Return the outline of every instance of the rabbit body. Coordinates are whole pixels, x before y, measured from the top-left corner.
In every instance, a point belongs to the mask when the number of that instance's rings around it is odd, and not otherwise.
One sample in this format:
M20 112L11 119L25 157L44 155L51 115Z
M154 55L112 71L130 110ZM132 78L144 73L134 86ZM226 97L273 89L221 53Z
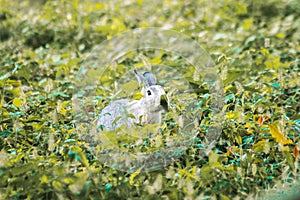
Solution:
M120 126L124 124L130 127L135 123L150 124L161 123L163 108L162 102L166 102L164 89L160 85L156 85L156 79L154 75L150 72L146 72L142 75L135 70L135 73L139 81L139 83L144 82L145 86L143 87L141 92L143 95L142 99L130 101L127 99L123 99L114 101L109 105L103 109L100 115L98 120L97 127L108 130L114 130Z

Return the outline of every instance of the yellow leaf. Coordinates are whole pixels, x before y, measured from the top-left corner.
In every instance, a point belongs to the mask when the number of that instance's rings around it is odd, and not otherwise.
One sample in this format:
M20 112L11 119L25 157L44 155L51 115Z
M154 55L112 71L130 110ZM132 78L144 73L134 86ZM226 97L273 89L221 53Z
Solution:
M16 107L20 108L22 104L22 100L18 98L15 98L13 101L13 105L17 106Z
M71 128L73 129L70 129L67 131L69 135L70 134L72 133L75 132L75 128Z
M217 163L218 162L218 158L219 158L218 154L212 151L211 150L209 157L209 163L212 164Z
M271 54L268 58L264 63L267 68L274 69L279 69L277 68L281 65L280 60L280 56L276 56Z
M66 184L70 184L74 182L74 180L73 179L68 177L69 178L66 178L62 181Z
M284 33L279 33L275 35L277 36L276 37L280 38L278 39L282 39L286 36L285 35Z
M152 59L151 62L152 65L157 65L161 63L162 61L161 60L161 56L157 56L157 57Z
M61 190L62 188L61 189L62 185L59 181L54 180L52 183L53 187L57 190Z
M263 152L264 148L264 147L266 140L262 140L254 144L254 152Z
M254 130L253 129L254 126L250 123L249 122L245 124L245 127L247 131L249 134L253 134Z
M57 107L57 111L64 116L66 116L66 111L67 113L66 107L68 103L67 101L61 102L62 101L58 101Z
M130 185L139 186L139 184L138 183L134 183L134 178L140 173L141 169L142 168L139 169L130 175L129 181Z
M262 48L261 51L262 54L265 55L269 55L270 54L268 49Z
M228 112L227 112L226 116L227 114L226 118L229 119L238 119L240 116L240 112L232 111Z
M249 19L244 20L243 26L244 30L249 30L253 25L253 18L249 18Z
M97 3L94 8L96 10L100 10L105 6L101 3Z
M90 21L86 20L83 25L83 28L86 29L89 27L89 22Z
M211 150L209 157L209 166L213 169L222 169L223 166L221 164L218 160L219 159L219 155L216 153L212 151Z
M43 175L40 180L41 180L41 183L48 183L49 181L47 176L45 175Z
M21 81L17 80L7 80L7 84L8 83L14 86L21 86L22 85Z
M197 179L197 177L193 175L193 174L189 172L184 169L180 170L180 175L184 175L183 174L187 176L187 179L193 178L191 179Z
M242 137L240 135L236 135L235 140L240 146L242 143Z
M292 140L286 138L283 133L279 130L278 123L276 122L272 124L269 124L268 126L270 130L270 132L273 138L275 138L275 139L277 143L288 144L292 144Z
M282 149L283 151L288 152L290 151L290 148L288 146L284 146Z
M230 200L230 198L229 197L222 194L221 193L220 198L222 200Z
M224 88L224 92L228 91L230 89L234 87L231 85L229 85Z
M35 131L36 129L37 131L41 129L43 126L43 124L35 123L33 123L31 124Z
M143 96L144 98L144 96L142 93L138 92L134 94L133 97L134 100L138 100L142 98Z
M80 159L80 161L86 168L88 165L88 160L83 152L79 152L78 155Z

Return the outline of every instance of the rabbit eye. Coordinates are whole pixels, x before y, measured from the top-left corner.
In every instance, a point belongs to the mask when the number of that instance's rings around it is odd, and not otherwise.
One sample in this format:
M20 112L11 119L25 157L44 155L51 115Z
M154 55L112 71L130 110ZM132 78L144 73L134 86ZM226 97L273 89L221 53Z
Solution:
M149 96L151 95L151 91L149 90L147 90L148 97Z

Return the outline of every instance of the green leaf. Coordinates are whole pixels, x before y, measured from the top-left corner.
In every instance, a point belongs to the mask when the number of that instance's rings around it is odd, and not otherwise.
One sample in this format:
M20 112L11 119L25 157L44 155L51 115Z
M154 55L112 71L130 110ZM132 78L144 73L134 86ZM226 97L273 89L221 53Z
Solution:
M82 152L80 152L75 155L79 155L74 157L80 162L86 167L88 167L88 161L84 153Z
M105 191L107 195L110 191L112 187L112 185L108 183L105 185Z
M22 116L22 112L16 112L14 113L10 112L9 115L13 117L18 117Z
M225 101L223 102L228 103L228 101L233 100L234 102L235 96L234 94L230 94L225 97Z
M276 82L276 83L271 84L271 86L277 89L280 89L280 87L279 83Z
M295 168L294 161L294 159L291 153L289 152L284 151L283 153L284 157L286 160L289 166L293 169Z

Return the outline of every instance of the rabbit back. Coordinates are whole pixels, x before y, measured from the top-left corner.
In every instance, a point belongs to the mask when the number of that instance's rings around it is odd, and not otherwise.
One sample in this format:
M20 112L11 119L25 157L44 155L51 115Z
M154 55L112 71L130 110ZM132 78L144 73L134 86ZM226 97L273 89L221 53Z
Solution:
M144 106L141 104L141 100L130 101L126 99L122 99L122 100L113 101L113 102L102 110L98 120L97 127L99 127L102 129L110 130L114 130L123 124L125 124L129 127L130 127L135 123L139 123L139 118L145 114L144 110Z

